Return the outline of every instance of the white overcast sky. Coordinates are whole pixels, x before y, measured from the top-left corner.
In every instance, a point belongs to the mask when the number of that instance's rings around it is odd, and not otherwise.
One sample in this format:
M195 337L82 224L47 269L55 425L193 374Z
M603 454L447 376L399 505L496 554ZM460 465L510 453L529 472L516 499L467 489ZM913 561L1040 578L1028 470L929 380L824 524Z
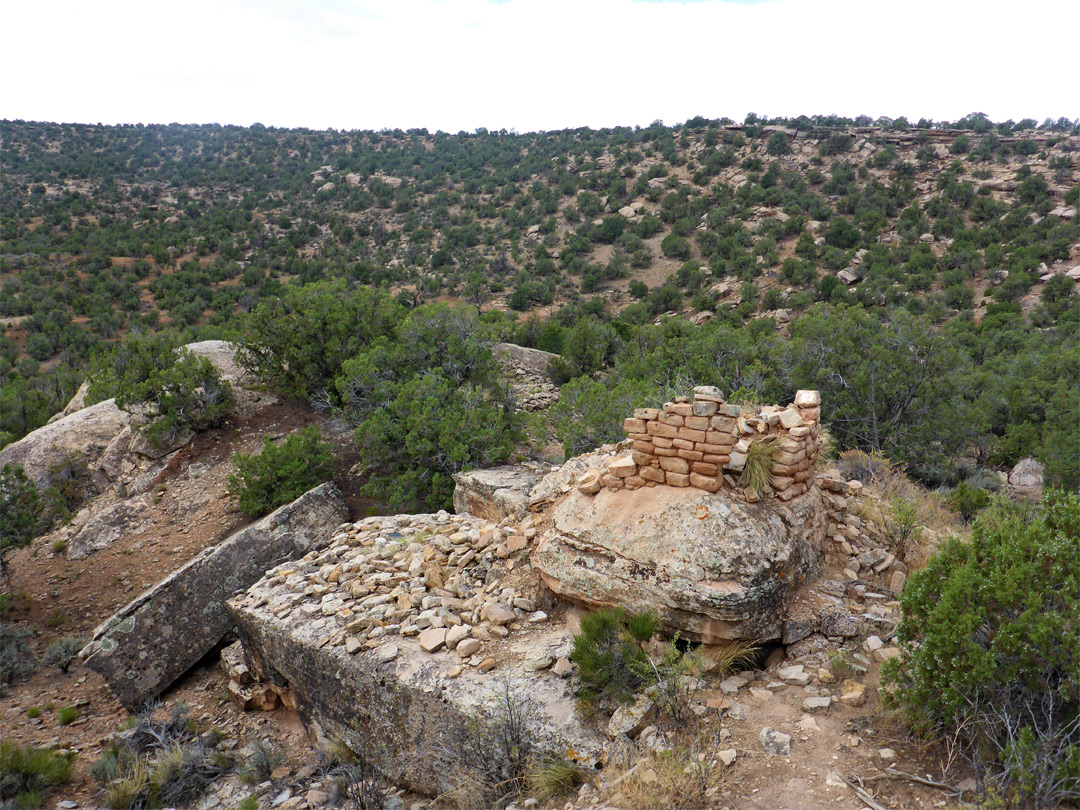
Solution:
M0 5L3 45L0 54L0 118L91 123L211 123L349 129L425 127L453 132L478 128L529 130L682 122L694 116L744 118L748 112L772 115L829 114L954 119L977 110L997 119L1080 117L1077 38L1080 27L1080 0L801 0L662 2L635 0L317 0L306 2L283 0L8 0Z

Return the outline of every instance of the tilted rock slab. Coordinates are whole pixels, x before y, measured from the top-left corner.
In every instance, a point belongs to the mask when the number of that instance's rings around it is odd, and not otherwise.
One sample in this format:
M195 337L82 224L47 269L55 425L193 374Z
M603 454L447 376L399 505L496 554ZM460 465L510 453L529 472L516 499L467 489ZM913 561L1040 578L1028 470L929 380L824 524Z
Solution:
M135 711L162 692L214 647L235 624L224 602L257 581L268 568L284 560L296 558L327 541L349 514L343 498L336 486L329 482L310 491L248 527L237 532L215 547L209 548L117 612L96 629L92 641L80 652L89 667L103 676L120 702L130 711Z
M753 504L691 488L658 487L633 490L602 490L593 497L573 490L554 507L552 525L542 536L531 558L546 584L560 596L591 607L622 606L632 612L654 609L667 630L707 643L718 643L732 639L769 640L781 637L787 600L800 583L818 573L824 546L826 516L817 487L787 503L770 500Z
M459 514L465 513L497 524L507 517L518 521L527 514L531 492L548 469L536 464L519 465L508 465L454 474L455 488L453 499L454 510Z

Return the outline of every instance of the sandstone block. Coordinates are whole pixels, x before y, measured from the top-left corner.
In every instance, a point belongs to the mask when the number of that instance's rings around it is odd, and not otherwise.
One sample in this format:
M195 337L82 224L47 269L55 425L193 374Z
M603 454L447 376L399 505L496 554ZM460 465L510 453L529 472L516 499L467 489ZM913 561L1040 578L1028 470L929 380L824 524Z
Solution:
M688 462L684 459L676 457L660 457L660 467L666 472L671 472L683 474L687 474L690 468Z
M787 429L795 428L801 424L803 420L802 416L796 408L792 407L784 410L779 413L779 421L782 426Z
M730 448L735 445L735 437L732 433L716 430L710 430L705 433L703 442L714 445Z
M718 465L702 461L695 461L692 465L692 471L702 475L716 477L719 473L720 469Z
M634 418L645 421L654 420L658 418L660 414L660 410L651 408L640 408L634 410Z
M685 417L684 421L685 427L703 431L709 429L710 425L710 421L707 417L693 416Z
M695 442L690 441L680 438L672 439L672 446L677 449L686 450L691 450L695 449Z
M684 425L685 417L675 414L664 413L659 417L658 422L661 424L667 425L675 427L680 427Z
M711 476L700 474L692 471L689 475L689 485L709 492L718 492L721 488L721 484L715 475Z
M593 470L588 472L579 479L578 486L578 490L584 494L589 495L594 495L598 493L602 487L601 479L602 475L598 470Z
M643 466L649 466L653 459L653 454L643 452L636 450L632 450L631 458L636 465Z
M689 475L673 472L666 472L666 482L669 486L678 487L688 487L690 483Z
M662 457L672 457L676 456L678 452L677 448L671 447L663 447L657 446L654 450L654 454L657 458Z
M801 408L799 409L803 419L806 422L817 422L820 417L820 408L816 407L810 408Z
M678 436L678 428L658 421L651 421L647 423L647 432L651 435L672 439Z
M635 440L632 446L635 451L646 454L651 454L654 449L654 444L650 441L641 441Z
M677 435L680 438L693 442L706 442L706 432L702 430L698 430L684 427L679 429Z
M795 405L801 407L816 407L820 405L821 401L820 393L815 390L805 390L801 389L796 392L794 403Z
M429 653L433 653L441 649L446 644L446 637L448 632L446 628L436 628L432 627L419 633L418 639L421 649Z
M616 489L622 488L623 484L621 479L611 474L606 474L601 477L601 482L604 487Z
M702 462L713 464L723 467L729 464L730 460L730 454L704 453L703 454Z
M726 404L718 406L717 412L718 416L726 416L735 419L741 416L741 408L737 405Z
M640 477L648 481L659 483L664 483L665 479L664 471L651 467L643 467L639 472Z
M673 445L673 438L657 436L653 436L651 437L654 447L659 448L671 448Z
M613 475L620 478L626 478L632 475L636 474L637 465L630 456L625 456L614 459L608 466L608 472Z
M730 434L734 431L736 424L735 419L725 416L713 416L710 420L710 427L714 430L724 433Z
M710 417L715 415L718 404L714 401L695 401L693 404L694 417Z
M677 415L684 417L693 415L693 408L691 404L684 402L678 402L674 403L665 403L664 408L665 413Z
M647 480L638 474L624 479L624 482L627 487L638 488L647 484Z
M677 452L678 457L691 462L702 461L704 454L699 451L680 449Z
M623 420L623 429L628 433L646 433L646 422L642 420L634 418L628 418Z
M723 403L723 397L719 388L712 386L696 386L693 391L695 401L699 400L704 401L709 401L719 403Z

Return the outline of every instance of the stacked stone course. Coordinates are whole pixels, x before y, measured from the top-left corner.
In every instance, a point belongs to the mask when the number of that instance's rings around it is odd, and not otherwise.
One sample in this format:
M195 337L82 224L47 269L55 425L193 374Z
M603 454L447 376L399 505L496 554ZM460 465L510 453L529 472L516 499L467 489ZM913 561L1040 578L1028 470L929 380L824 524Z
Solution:
M814 473L819 447L820 396L817 391L798 391L794 402L784 408L769 406L754 414L743 414L738 406L725 403L719 390L709 385L694 388L693 397L679 397L657 409L637 409L632 417L625 420L623 426L632 444L630 454L617 456L602 474L588 476L578 484L584 494L594 494L602 488L613 490L659 486L692 487L715 493L722 490L726 481L733 488L737 486L735 477L745 466L749 445L776 436L777 448L773 455L771 493L785 501L802 494L814 486Z

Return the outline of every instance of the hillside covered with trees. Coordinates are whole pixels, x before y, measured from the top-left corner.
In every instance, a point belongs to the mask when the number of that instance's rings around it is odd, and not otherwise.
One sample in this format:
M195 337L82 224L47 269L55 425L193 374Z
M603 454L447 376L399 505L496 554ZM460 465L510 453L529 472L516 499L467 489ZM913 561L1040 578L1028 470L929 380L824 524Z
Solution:
M1045 464L1049 483L1080 487L1080 356L1077 345L1080 243L1077 121L992 122L975 113L958 122L817 118L689 121L682 125L534 133L346 132L185 125L112 127L3 121L0 288L0 445L20 438L63 407L90 368L108 368L119 340L128 333L169 333L168 341L222 338L240 341L250 364L283 391L344 416L359 427L362 448L393 483L378 492L392 501L445 502L449 472L507 457L528 433L538 445L549 431L572 453L615 438L626 410L688 383L718 385L733 401L786 402L797 387L822 390L823 418L841 446L882 453L931 486L986 482L985 470L1034 454ZM563 354L561 400L544 422L515 417L490 363L490 345L499 339ZM433 425L422 437L404 430L406 422Z

